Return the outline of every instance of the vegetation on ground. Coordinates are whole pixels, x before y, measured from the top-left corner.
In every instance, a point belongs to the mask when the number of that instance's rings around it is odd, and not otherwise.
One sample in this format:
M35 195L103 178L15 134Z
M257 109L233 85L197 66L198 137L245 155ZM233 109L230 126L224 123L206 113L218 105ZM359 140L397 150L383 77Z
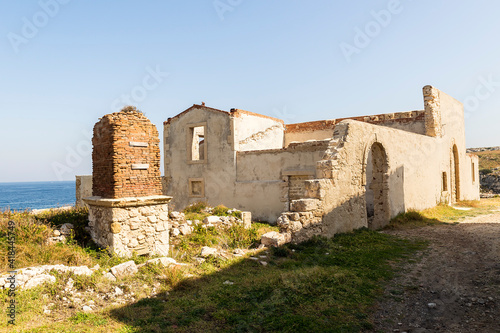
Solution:
M241 211L234 209L230 209L222 204L214 207L210 207L207 202L196 202L184 208L183 212L187 220L197 220L202 221L206 217L211 215L220 216L232 216L236 218L241 219Z
M213 332L265 331L272 332L318 331L327 332L357 332L371 328L370 311L384 284L393 274L393 263L407 258L426 245L422 242L399 239L393 236L364 229L355 232L337 235L332 239L317 237L304 243L261 250L255 248L262 234L277 228L266 224L253 223L253 227L247 230L237 225L218 228L197 226L192 234L181 238L172 251L172 256L190 265L167 268L150 264L142 266L137 274L114 282L105 279L103 273L116 264L129 260L115 256L93 244L85 230L87 211L74 209L69 211L49 212L34 216L26 212L0 212L0 240L1 270L6 272L6 228L8 219L16 222L17 242L16 264L18 268L46 264L85 265L92 267L98 263L101 267L91 276L76 276L70 273L51 272L56 278L56 283L42 285L32 289L18 292L16 299L18 307L16 328L8 327L6 320L0 321L0 331L26 332ZM419 212L411 211L394 218L388 228L404 228L454 222L464 217L492 212L500 203L499 198L459 203L456 207L440 206ZM83 294L91 290L100 295L110 295L116 287L135 294L127 303L119 304L94 298L98 310L85 314L80 307L66 307L61 299L74 297L65 288L72 278L76 290ZM46 240L57 226L71 222L75 227L75 234L64 244L47 245ZM202 246L217 247L223 256L209 256L202 262L194 260ZM7 293L3 290L0 294L0 316L6 318ZM245 254L239 258L229 254L236 248L245 249ZM214 209L200 206L186 213L198 213ZM137 264L144 263L148 257L133 257ZM43 314L46 308L52 309L51 314Z
M448 205L441 205L420 211L410 210L408 212L399 214L391 220L390 224L385 227L386 229L416 228L420 227L445 223L456 223L465 218L497 212L500 205L500 198L494 198L484 199L473 201L461 201L456 203L452 206Z

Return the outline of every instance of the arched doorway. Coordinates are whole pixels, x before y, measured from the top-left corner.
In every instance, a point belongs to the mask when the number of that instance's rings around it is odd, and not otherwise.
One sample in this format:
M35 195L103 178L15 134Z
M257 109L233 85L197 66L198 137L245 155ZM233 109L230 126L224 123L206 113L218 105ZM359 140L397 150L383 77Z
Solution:
M451 179L451 201L452 203L456 202L460 200L460 176L459 161L459 157L458 150L456 145L453 145L452 151L452 155L450 163L451 165L451 173L450 171Z
M379 143L375 141L368 152L365 171L366 179L365 195L366 203L366 208L368 223L368 227L371 229L377 229L387 224L390 219L390 215L388 177L388 164L386 152L383 146Z

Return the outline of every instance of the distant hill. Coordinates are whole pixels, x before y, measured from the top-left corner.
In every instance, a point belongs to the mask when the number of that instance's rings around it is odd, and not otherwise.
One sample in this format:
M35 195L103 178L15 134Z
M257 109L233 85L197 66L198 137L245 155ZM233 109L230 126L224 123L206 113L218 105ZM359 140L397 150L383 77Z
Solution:
M479 168L480 176L481 192L485 193L500 194L500 147L491 147L487 148L471 148L466 150L479 156Z
M467 152L471 152L479 156L479 170L481 171L487 169L493 170L499 168L500 168L500 147L493 147L489 148L477 148L467 149Z

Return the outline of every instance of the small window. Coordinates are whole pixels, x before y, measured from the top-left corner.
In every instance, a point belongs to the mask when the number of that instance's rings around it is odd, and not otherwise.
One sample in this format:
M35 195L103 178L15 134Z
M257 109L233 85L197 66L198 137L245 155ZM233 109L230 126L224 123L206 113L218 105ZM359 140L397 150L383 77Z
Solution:
M442 172L442 191L448 191L447 177L447 173L446 172Z
M192 197L204 197L204 179L202 178L192 178L190 179L189 180L189 196Z
M203 123L199 125L191 126L190 125L188 133L188 143L189 161L196 162L200 161L201 162L205 161L206 159L207 146L205 136L206 131L206 127Z
M476 180L475 179L475 166L474 162L471 163L472 177L472 181L474 184Z

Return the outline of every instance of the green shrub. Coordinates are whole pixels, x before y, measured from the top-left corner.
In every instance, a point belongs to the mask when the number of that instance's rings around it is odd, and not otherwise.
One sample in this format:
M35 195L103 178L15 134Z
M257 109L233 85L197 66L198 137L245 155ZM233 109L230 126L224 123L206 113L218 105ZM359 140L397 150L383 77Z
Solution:
M208 206L208 203L206 202L196 202L184 208L183 212L186 214L191 213L205 213Z

